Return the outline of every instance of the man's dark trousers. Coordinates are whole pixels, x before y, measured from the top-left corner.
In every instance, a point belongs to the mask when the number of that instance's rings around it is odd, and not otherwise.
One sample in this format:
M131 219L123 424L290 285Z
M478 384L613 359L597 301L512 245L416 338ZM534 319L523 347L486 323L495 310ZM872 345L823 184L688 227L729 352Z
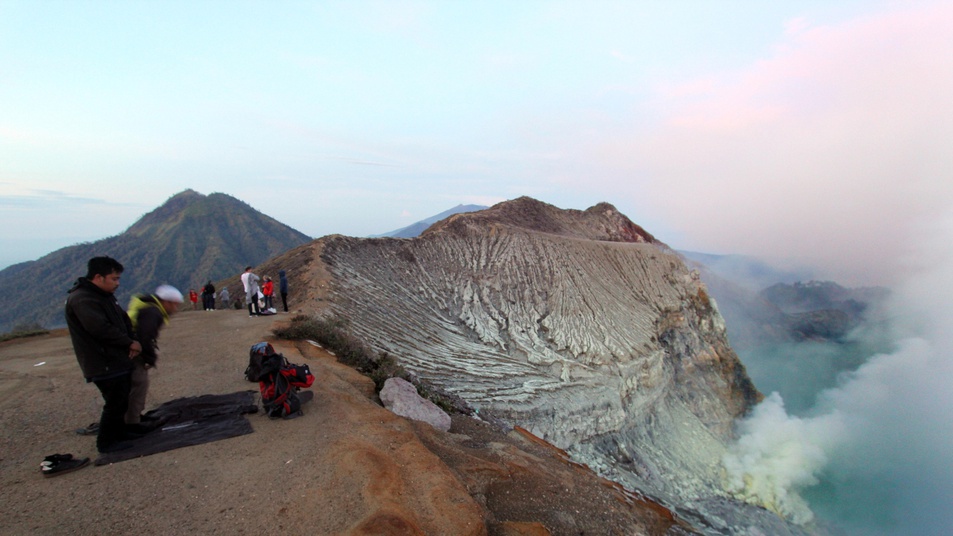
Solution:
M128 407L128 402L131 385L131 375L127 373L116 377L93 381L101 392L105 403L102 412L97 440L97 449L101 450L124 439L126 435L124 417Z

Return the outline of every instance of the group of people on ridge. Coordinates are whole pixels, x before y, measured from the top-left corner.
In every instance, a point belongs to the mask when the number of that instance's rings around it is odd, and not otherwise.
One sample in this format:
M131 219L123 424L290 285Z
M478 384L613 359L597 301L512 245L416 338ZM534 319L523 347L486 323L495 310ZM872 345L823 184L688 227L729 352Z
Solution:
M149 385L149 370L156 367L159 354L158 339L160 330L185 301L183 294L172 285L159 285L152 294L139 294L132 297L126 310L121 307L115 295L124 269L123 265L110 256L94 257L87 262L87 275L78 279L68 293L64 313L76 357L86 381L95 384L103 397L104 403L99 423L86 429L97 434L96 444L98 452L109 453L132 447L131 440L141 437L161 424L144 413ZM249 313L259 313L257 296L259 279L248 266L241 278L245 289ZM77 466L82 462L54 455L45 460L44 474L57 472L47 470L59 464L64 467ZM203 306L214 311L215 289L210 280L203 289ZM285 271L279 271L279 290L286 313L288 285ZM273 284L267 276L263 287L268 289L265 306L270 307ZM227 306L229 298L227 288L223 288L220 296Z
M274 284L270 276L265 275L263 281L257 274L253 273L251 266L247 266L240 278L246 295L245 302L250 316L262 315L264 311L274 311ZM288 292L288 283L285 270L279 270L279 291L284 312L288 312L287 300ZM259 292L262 296L263 304L259 304ZM259 281L263 282L259 286Z

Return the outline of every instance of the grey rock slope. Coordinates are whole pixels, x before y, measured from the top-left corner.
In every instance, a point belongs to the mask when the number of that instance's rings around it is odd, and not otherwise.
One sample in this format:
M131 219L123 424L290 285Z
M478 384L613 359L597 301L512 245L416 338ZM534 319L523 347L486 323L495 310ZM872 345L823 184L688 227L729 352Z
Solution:
M731 518L748 507L732 503L723 489L721 460L732 437L732 424L761 398L726 339L724 322L695 272L688 269L678 255L605 202L585 211L563 210L529 198L519 198L479 212L451 216L413 240L326 237L322 257L333 278L331 310L350 319L353 332L378 350L389 352L420 377L464 399L482 414L524 427L611 478L654 495L717 532L733 530ZM771 513L756 512L768 521L754 525L784 524Z

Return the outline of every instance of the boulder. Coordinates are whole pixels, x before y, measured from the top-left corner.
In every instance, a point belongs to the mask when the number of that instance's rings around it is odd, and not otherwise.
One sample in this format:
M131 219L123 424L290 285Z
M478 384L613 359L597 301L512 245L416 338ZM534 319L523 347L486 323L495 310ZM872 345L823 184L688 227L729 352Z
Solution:
M380 392L380 398L386 408L398 415L414 420L425 422L442 431L449 431L451 424L451 418L434 403L422 397L418 394L415 386L409 382L400 378L389 378Z

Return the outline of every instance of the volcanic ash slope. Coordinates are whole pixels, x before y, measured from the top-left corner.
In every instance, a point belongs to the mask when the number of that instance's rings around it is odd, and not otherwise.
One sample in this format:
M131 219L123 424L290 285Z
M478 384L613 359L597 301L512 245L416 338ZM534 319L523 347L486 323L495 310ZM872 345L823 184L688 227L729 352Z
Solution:
M677 501L723 495L721 458L731 437L732 422L761 398L727 343L722 319L697 276L685 266L679 256L606 203L583 211L565 210L522 197L479 212L451 216L414 240L326 237L322 257L334 279L331 310L350 319L353 332L378 350L389 352L420 377L463 398L480 412L524 428L573 454L577 459L624 483Z

